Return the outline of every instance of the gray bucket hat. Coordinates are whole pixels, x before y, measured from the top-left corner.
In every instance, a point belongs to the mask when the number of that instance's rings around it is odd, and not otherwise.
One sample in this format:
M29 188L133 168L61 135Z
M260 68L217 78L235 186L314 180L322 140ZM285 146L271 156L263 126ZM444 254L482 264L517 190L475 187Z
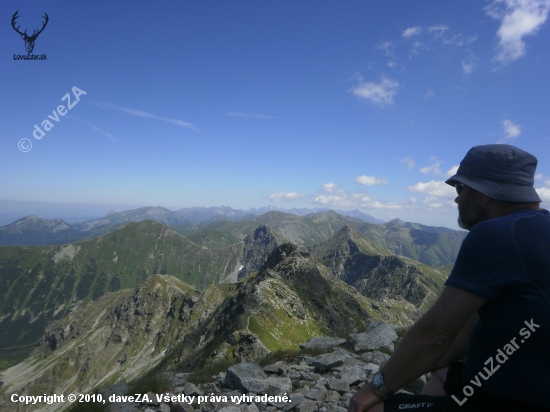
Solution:
M462 161L456 173L445 182L452 186L459 182L476 190L493 199L508 202L542 202L533 186L536 167L538 162L535 156L512 145L500 144L479 145L470 149Z

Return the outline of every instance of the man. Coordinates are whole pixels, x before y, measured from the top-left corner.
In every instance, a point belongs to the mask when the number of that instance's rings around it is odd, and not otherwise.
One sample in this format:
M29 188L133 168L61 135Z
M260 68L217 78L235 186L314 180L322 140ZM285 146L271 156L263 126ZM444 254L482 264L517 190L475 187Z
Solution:
M495 144L473 147L461 162L458 172L445 182L456 188L460 227L470 231L462 244L454 267L440 296L433 306L408 332L387 363L373 379L352 397L348 411L389 412L407 410L436 412L441 411L550 411L550 213L538 207L541 201L533 187L537 158L515 146ZM408 383L431 371L431 377L421 395L392 394ZM467 354L466 362L460 361Z

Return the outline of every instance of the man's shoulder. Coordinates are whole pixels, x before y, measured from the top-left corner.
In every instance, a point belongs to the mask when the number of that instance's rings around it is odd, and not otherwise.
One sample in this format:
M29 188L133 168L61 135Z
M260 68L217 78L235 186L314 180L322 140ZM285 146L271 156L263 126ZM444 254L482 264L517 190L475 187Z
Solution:
M490 219L480 222L473 227L469 233L474 234L477 236L488 235L490 236L512 234L511 230L518 221L522 221L529 222L529 220L533 219L532 224L538 225L542 224L547 225L550 231L550 214L546 209L536 210L531 210L527 209L517 211L504 216Z

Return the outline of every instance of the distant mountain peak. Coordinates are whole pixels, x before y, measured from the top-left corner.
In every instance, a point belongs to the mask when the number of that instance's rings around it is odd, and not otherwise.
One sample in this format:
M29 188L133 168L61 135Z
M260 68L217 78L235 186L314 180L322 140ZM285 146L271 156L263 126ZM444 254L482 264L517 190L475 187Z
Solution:
M397 218L387 222L386 226L401 226L405 225L405 222L398 218Z

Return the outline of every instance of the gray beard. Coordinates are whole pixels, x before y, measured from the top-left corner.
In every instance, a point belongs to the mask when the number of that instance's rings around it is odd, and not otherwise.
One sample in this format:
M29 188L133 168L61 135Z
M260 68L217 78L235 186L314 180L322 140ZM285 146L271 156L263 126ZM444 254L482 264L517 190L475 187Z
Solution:
M488 215L487 211L478 209L476 210L469 210L461 212L459 209L459 214L457 222L460 228L470 231L477 223L488 219Z

